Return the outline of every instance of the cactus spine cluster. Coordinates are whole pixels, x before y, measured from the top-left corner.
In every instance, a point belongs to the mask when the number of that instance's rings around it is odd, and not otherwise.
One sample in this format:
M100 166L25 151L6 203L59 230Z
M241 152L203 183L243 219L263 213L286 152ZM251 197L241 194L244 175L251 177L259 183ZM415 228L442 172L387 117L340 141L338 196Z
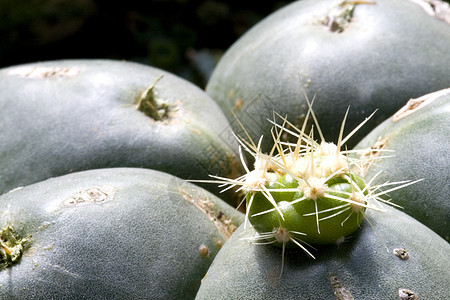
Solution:
M385 199L385 195L391 191L415 183L411 181L391 182L375 185L376 176L368 179L361 175L366 161L353 155L363 150L345 150L345 143L373 114L366 119L345 137L343 137L344 127L348 111L343 119L337 144L325 142L321 129L312 109L312 103L308 102L309 110L301 129L297 128L284 117L277 115L272 122L272 137L275 144L268 155L261 151L262 136L256 145L247 134L247 139L237 136L241 149L240 157L247 174L235 179L212 176L216 179L210 182L222 183L227 188L236 187L245 194L246 210L246 224L250 223L258 234L254 239L259 243L281 246L284 254L286 247L298 246L313 258L312 245L320 245L338 243L357 230L363 220L371 221L364 215L367 209L382 211L386 208L380 202L392 204L389 199ZM308 134L305 127L311 116L320 137L320 142L314 139L314 125ZM252 170L246 165L242 148L254 158ZM284 134L295 138L296 142L288 142L281 139ZM277 117L281 122L274 121Z

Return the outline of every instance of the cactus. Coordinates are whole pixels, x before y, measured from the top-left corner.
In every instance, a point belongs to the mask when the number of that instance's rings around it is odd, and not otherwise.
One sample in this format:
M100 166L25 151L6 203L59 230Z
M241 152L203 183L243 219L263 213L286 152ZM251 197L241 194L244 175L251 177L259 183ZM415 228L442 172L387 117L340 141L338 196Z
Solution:
M371 116L358 126L347 136L343 137L344 128L348 110L342 122L338 140L336 144L325 142L323 135L310 103L307 99L309 107L308 113L302 128L297 128L288 122L286 118L277 115L282 121L282 125L274 119L272 130L274 146L269 154L264 154L260 149L262 137L257 145L238 136L241 147L254 157L254 167L251 171L245 163L241 149L241 159L247 174L237 179L230 179L218 177L211 181L227 185L230 187L239 186L245 195L246 209L246 219L259 234L252 238L261 243L273 244L282 247L282 266L284 262L284 254L286 247L298 246L314 259L314 256L308 248L313 248L313 245L322 245L338 243L357 230L364 218L371 222L365 215L367 209L381 211L385 210L381 203L394 204L384 197L387 193L418 182L407 180L374 184L377 175L368 179L360 174L365 161L349 155L359 150L348 151L343 149L348 140ZM314 122L320 137L320 142L314 140L314 132L304 133L310 115ZM289 134L297 137L297 142L293 144L281 140L282 134Z
M402 177L415 178L422 177L426 179L419 184L390 193L391 197L396 199L396 203L402 206L404 211L433 230L446 240L450 242L450 194L449 175L450 155L449 151L450 121L450 89L444 89L409 101L401 110L376 128L359 143L357 147L367 151L360 152L361 158L365 158L369 163L364 170L368 177L381 172L378 178L384 181L395 181ZM379 150L387 148L395 151L395 158L378 160Z
M270 137L270 128L265 126L266 118L271 118L273 109L282 115L288 114L292 123L300 127L307 112L308 107L302 93L302 87L309 93L315 92L321 100L315 107L316 114L323 127L328 129L323 132L327 141L336 141L339 133L339 119L345 112L346 106L351 105L348 122L349 128L355 128L367 114L379 108L377 113L347 144L351 148L377 125L395 113L407 100L448 86L450 35L449 25L436 17L439 13L433 14L433 7L438 2L399 0L352 1L348 0L304 0L293 2L268 16L248 31L228 49L214 70L205 90L222 108L228 119L234 121L233 113L240 119L255 141L262 135ZM264 152L271 149L271 139L265 139L262 145ZM241 129L236 122L231 122L235 131L241 133Z
M0 129L0 194L16 188L68 173L90 169L120 167L137 167L159 170L183 178L204 178L211 173L223 176L231 176L239 172L238 148L226 142L223 136L230 125L216 103L203 91L185 80L163 70L137 63L100 59L75 59L38 62L0 69ZM226 196L235 195L220 195L235 206L236 200ZM211 190L218 195L218 188L209 184ZM219 161L218 157L225 158Z
M341 300L362 299L449 299L450 262L448 256L450 245L431 230L416 220L396 208L385 206L386 212L367 210L366 213L376 231L366 222L362 223L360 229L349 238L338 245L317 246L316 260L311 259L295 249L287 249L283 276L279 279L280 261L280 249L253 244L247 241L258 234L251 228L239 227L219 252L201 284L195 300L212 299L337 299ZM389 254L381 244L379 234L389 249Z
M3 194L0 199L0 299L193 299L208 268L221 247L232 233L244 221L244 215L209 192L166 173L142 168L112 168L78 172L40 182Z

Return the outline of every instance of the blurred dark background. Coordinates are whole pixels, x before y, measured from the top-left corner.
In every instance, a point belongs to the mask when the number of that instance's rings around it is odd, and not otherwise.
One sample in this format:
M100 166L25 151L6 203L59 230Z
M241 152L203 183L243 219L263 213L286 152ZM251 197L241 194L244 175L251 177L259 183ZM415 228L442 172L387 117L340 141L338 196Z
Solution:
M251 27L270 13L293 1L272 1L156 0L149 1L141 0L112 1L108 0L0 0L0 68L23 63L57 59L82 58L105 58L135 61L164 69L187 79L203 88L215 64L226 49Z

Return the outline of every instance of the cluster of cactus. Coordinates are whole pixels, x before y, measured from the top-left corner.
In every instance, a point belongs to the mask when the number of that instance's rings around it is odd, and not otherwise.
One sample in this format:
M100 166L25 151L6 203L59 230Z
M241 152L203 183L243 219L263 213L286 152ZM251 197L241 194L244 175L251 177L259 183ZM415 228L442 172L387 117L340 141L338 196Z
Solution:
M450 98L448 83L450 32L446 23L429 17L412 1L301 0L281 10L250 31L223 56L204 91L165 71L136 63L108 60L60 60L9 67L0 70L0 139L0 299L74 298L171 299L419 299L449 299L450 260L449 227L448 147ZM395 115L387 120L408 98L417 96ZM238 142L223 138L231 128ZM235 209L239 200L246 205L244 214ZM319 99L313 106L306 95L314 93ZM417 41L428 46L417 52ZM196 187L181 178L203 184ZM224 113L236 116L231 121Z

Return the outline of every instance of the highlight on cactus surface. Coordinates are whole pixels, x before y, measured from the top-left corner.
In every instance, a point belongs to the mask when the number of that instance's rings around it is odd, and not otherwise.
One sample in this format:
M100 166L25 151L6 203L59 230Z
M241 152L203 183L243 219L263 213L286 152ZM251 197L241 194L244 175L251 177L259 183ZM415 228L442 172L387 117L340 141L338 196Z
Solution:
M269 154L263 153L261 149L262 136L256 145L244 128L245 137L235 135L240 145L240 157L246 174L235 179L212 176L213 180L207 180L202 182L219 183L226 190L234 188L243 193L246 204L246 226L251 225L258 234L251 240L261 244L273 244L282 248L282 268L283 268L285 249L289 247L300 247L310 258L315 258L312 251L314 245L337 244L356 231L364 219L370 223L364 212L369 209L380 211L386 210L381 203L397 206L385 197L391 191L405 187L418 181L387 182L375 185L377 174L371 178L364 178L362 170L369 161L362 158L356 158L356 153L368 150L347 150L344 145L352 135L372 117L373 113L345 137L343 135L348 108L342 122L337 144L325 141L317 119L312 108L313 101L307 101L309 109L301 128L297 128L284 117L274 113L274 119L269 121L272 125L272 137L274 144ZM246 164L242 149L254 158L253 169ZM312 129L306 132L307 122L311 117L313 121ZM320 138L318 142L314 137L314 126ZM293 137L296 142L291 142L281 136ZM378 158L390 157L389 150L383 149L387 154Z

